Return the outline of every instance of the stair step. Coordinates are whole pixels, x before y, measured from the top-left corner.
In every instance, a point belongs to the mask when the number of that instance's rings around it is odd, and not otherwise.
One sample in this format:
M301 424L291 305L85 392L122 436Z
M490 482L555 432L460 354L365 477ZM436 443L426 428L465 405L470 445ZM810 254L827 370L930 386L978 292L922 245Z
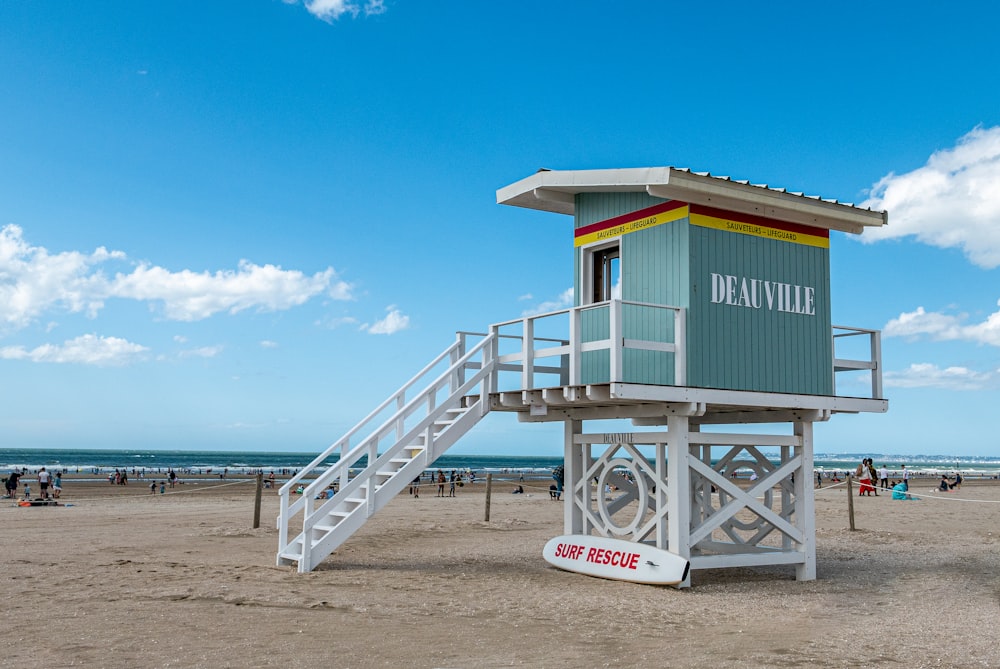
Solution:
M314 525L312 529L315 531L320 531L326 533L335 529L335 526L329 525L318 524Z

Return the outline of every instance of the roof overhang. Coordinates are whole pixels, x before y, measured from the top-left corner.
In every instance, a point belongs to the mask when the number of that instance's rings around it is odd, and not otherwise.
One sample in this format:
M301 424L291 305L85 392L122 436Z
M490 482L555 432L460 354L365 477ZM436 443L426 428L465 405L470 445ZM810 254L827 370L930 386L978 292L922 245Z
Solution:
M859 234L867 227L881 227L887 223L887 212L860 208L853 205L749 183L670 167L565 171L543 170L497 191L497 203L571 215L575 213L575 196L580 193L645 192L653 197L680 201L810 226Z

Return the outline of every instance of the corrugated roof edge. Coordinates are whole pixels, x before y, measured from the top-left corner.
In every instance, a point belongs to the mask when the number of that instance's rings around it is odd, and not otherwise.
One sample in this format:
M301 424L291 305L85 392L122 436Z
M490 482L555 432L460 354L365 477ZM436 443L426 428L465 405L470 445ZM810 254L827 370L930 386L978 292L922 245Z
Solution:
M650 167L567 171L545 169L498 190L497 203L571 215L575 212L575 194L586 192L645 191L657 197L664 197L720 206L738 201L749 207L751 201L755 201L751 209L765 208L772 217L859 234L865 227L882 226L888 223L888 212L859 207L854 204L750 182L677 167ZM767 199L761 200L752 196L752 188ZM724 191L713 190L711 183L717 183ZM671 174L676 175L678 183L671 183ZM744 206L733 210L748 212ZM814 209L817 205L809 203L819 203L822 211ZM800 201L804 208L795 204Z

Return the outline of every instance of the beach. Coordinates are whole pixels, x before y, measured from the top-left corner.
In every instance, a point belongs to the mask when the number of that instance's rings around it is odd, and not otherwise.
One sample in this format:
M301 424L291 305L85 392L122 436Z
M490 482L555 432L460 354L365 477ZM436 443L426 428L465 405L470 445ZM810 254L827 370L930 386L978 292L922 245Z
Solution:
M253 529L254 482L201 477L151 495L148 480L113 487L104 479L78 480L74 475L64 485L63 506L22 508L1 499L4 619L0 629L0 666L203 667L687 667L705 665L716 667L1000 667L1000 485L995 481L969 481L953 493L931 494L933 479L916 480L911 487L920 501L895 501L888 496L854 498L856 532L848 529L846 489L827 485L816 491L817 581L796 582L792 567L694 571L689 590L596 579L551 568L540 556L545 541L562 532L563 502L550 501L544 481L526 482L524 495L510 495L511 481L494 485L489 523L484 520L485 484L465 485L455 498L437 498L435 486L424 484L418 500L403 492L311 574L275 566L277 493L264 490L260 528Z

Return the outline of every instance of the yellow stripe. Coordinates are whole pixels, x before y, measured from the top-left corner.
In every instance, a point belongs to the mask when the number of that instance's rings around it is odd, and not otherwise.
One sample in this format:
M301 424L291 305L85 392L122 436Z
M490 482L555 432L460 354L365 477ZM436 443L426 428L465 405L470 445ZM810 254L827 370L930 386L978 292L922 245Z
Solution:
M591 243L616 237L681 219L689 216L689 206L679 207L679 208L635 220L602 230L597 231L575 238L575 247L586 245Z
M829 238L764 226L757 224L728 220L700 214L691 214L690 223L697 226L771 239L822 248L829 248Z

